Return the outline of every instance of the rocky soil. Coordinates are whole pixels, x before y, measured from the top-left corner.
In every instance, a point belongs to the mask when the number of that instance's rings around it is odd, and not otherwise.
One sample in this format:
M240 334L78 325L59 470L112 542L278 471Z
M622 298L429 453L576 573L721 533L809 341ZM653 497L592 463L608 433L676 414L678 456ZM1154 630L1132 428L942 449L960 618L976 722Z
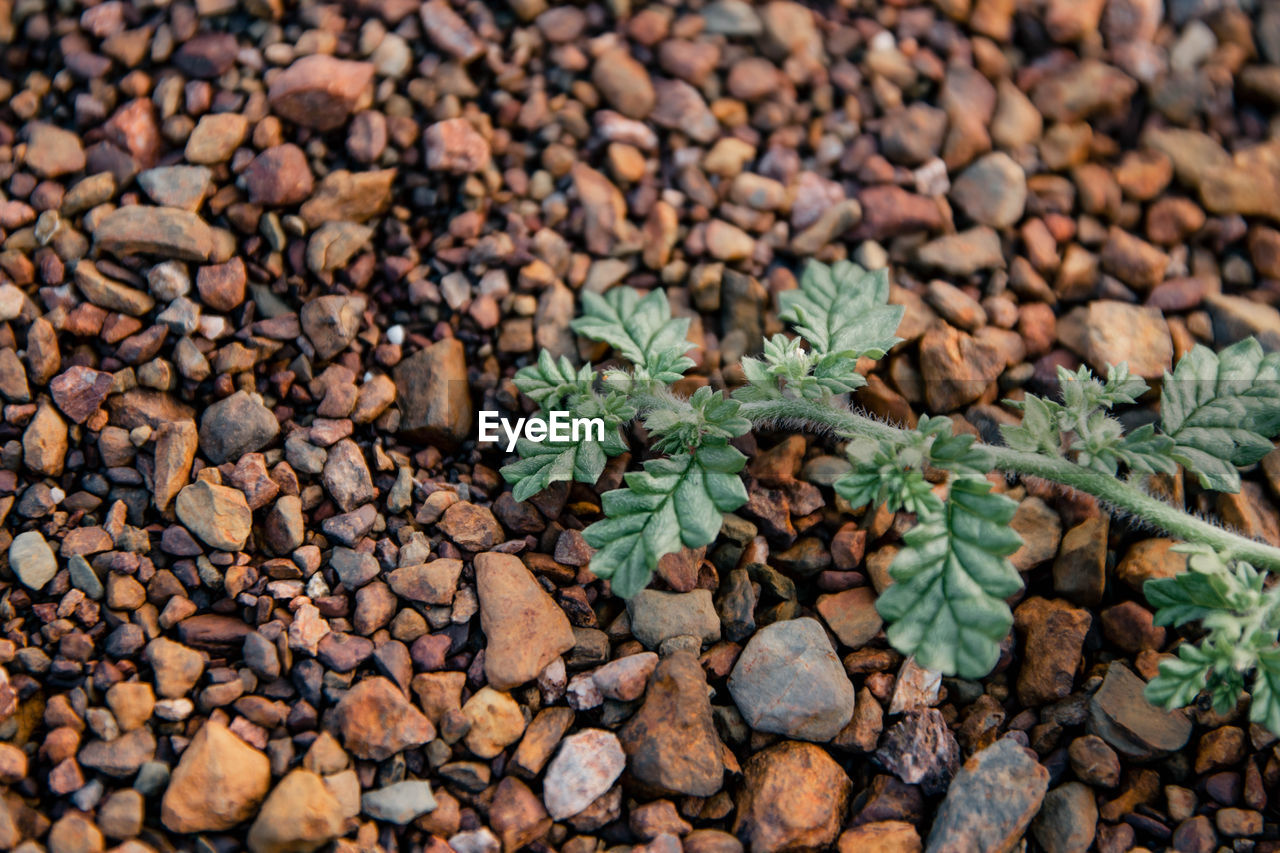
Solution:
M751 501L710 549L669 558L653 588L624 604L590 573L582 534L622 471L516 504L498 473L502 452L473 442L475 409L527 410L510 377L538 351L607 359L568 330L579 290L665 286L701 349L692 385L734 386L738 359L780 328L773 305L808 257L891 267L905 341L872 374L860 402L899 422L933 411L990 440L1018 415L1000 399L1054 391L1056 366L1120 362L1153 379L1198 341L1220 346L1249 334L1280 348L1280 5L1259 0L975 0L553 5L544 2L0 0L0 786L0 847L30 852L360 850L766 853L783 850L976 851L1280 850L1278 740L1237 713L1157 712L1142 699L1143 682L1182 637L1153 625L1140 584L1185 568L1169 542L1036 482L1006 483L1026 545L1014 558L1027 583L1000 666L982 683L940 679L890 650L873 604L908 517L842 507L829 486L848 464L831 442L780 433L747 440ZM1213 496L1176 477L1152 484L1170 499L1280 545L1280 450L1249 473L1241 495ZM1155 400L1125 415L1137 425L1154 414Z

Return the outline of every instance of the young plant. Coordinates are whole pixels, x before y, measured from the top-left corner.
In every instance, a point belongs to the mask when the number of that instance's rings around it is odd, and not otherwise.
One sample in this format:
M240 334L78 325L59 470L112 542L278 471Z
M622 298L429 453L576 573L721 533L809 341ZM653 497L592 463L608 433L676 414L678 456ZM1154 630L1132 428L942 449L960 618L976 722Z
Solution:
M596 483L608 458L628 450L622 429L635 418L645 426L651 457L624 475L625 486L602 495L604 518L587 527L583 537L595 549L590 568L626 598L645 588L663 555L715 541L723 516L748 502L740 474L747 458L729 442L756 427L804 428L845 438L854 468L833 486L852 506L881 505L917 516L889 570L893 582L876 601L892 645L928 668L967 678L983 677L993 668L1013 619L1006 600L1023 586L1008 558L1022 543L1009 525L1017 504L994 490L986 475L995 470L1044 478L1093 495L1109 506L1200 547L1197 567L1212 553L1241 584L1241 565L1280 570L1280 550L1223 529L1152 497L1141 487L1144 475L1186 468L1205 488L1235 492L1240 486L1238 467L1253 464L1269 451L1280 424L1280 354L1264 354L1257 341L1245 340L1217 353L1198 345L1163 379L1160 421L1126 433L1110 410L1138 399L1149 387L1120 364L1099 380L1086 368L1060 371L1062 402L1026 395L1021 425L1003 429L1004 446L985 445L953 432L950 418L924 416L914 429L887 424L851 409L846 396L865 384L858 359L879 359L901 340L895 334L904 309L888 304L888 274L845 262L807 265L797 289L779 294L780 316L798 336L776 335L764 344L762 357L742 359L745 383L728 397L706 386L684 399L671 388L691 367L688 320L673 318L664 292L617 287L602 295L583 293L584 314L572 326L581 336L607 343L629 366L602 371L543 356L516 374L516 385L542 407L605 419L610 435L604 443L519 444L520 460L502 470L520 500L558 480ZM1239 648L1229 670L1241 675L1262 662L1275 642L1275 631L1243 659ZM1184 621L1186 608L1161 619ZM1225 607L1245 606L1235 597ZM933 485L944 474L945 489Z

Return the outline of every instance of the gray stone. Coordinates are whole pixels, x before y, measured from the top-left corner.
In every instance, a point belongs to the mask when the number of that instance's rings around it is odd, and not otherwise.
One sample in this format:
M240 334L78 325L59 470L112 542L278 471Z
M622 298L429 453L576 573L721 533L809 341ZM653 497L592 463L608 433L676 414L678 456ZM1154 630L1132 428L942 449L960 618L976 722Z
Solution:
M1273 307L1238 296L1214 294L1207 297L1206 302L1213 324L1215 342L1224 345L1252 336L1257 338L1266 351L1280 351L1280 311Z
M679 636L694 636L705 642L715 642L721 638L719 617L716 612L710 591L701 588L687 593L674 593L645 589L627 602L632 634L648 648L655 649L665 640Z
M1032 827L1033 835L1047 853L1087 853L1095 838L1098 813L1096 801L1092 790L1080 782L1073 781L1064 784L1048 792Z
M728 681L729 691L746 721L756 730L804 740L825 741L834 737L852 719L856 694L821 624L809 617L770 624L757 632L747 644L739 658Z
M437 805L429 783L422 780L406 780L363 794L361 802L363 812L371 818L404 826L420 815L433 811Z
M1027 192L1025 172L1013 159L1003 152L994 152L984 156L965 169L952 185L950 197L977 224L998 228L1010 227L1020 219L1024 210Z
M33 590L41 590L57 573L57 561L55 555L40 531L32 530L18 534L13 540L8 551L9 566L23 584Z
M199 441L201 451L215 464L238 460L243 454L260 450L273 440L279 432L279 423L274 414L253 396L244 391L239 391L211 405L205 412L200 422Z
M973 851L1008 853L1014 848L1040 807L1048 786L1049 772L1035 760L1032 753L1011 739L1004 738L971 757L957 775L937 813L926 844L926 853L969 853Z

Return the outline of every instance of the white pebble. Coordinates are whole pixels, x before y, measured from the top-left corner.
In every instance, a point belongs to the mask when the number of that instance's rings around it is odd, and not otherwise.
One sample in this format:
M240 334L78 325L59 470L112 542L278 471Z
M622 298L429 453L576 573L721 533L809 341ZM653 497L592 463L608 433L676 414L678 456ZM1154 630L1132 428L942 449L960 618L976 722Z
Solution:
M387 329L386 334L387 341L392 344L397 346L403 344L405 337L405 331L402 325L394 325Z

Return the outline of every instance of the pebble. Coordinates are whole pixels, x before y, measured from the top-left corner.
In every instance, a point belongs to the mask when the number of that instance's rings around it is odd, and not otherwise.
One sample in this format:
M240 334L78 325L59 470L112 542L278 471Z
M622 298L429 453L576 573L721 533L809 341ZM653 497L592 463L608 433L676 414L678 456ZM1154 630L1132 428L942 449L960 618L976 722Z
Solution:
M162 257L201 262L209 260L215 251L215 237L213 231L206 222L194 213L178 208L132 205L116 209L102 217L93 231L94 242L102 250L121 256L143 253Z
M248 846L252 853L286 853L290 851L317 849L342 834L344 825L341 805L323 779L312 771L302 768L295 768L282 778L261 806L248 833Z
M402 361L395 369L394 376L401 411L400 432L412 440L440 441L455 445L470 434L472 420L472 407L466 384L467 366L463 345L453 337L438 342Z
M378 676L364 679L343 694L333 711L333 721L337 732L348 750L359 758L381 761L407 749L425 744L435 737L435 728L429 720L407 700L401 690L386 678Z
M56 557L42 534L34 529L20 533L14 537L8 549L9 567L21 582L30 589L38 591L44 588L54 577L58 569Z
M628 600L627 605L632 635L648 648L655 649L667 640L681 636L696 637L702 644L720 640L720 623L710 592L703 588L686 593L672 593L653 590L643 590Z
M423 134L428 168L458 173L481 172L489 166L491 155L489 142L465 118L452 118L430 125Z
M200 451L215 464L238 461L244 454L261 450L276 437L279 431L279 421L258 399L244 391L237 392L209 406L201 418L198 436Z
M1068 696L1074 687L1075 675L1080 666L1083 645L1092 623L1092 617L1089 611L1071 606L1063 601L1032 597L1018 606L1014 613L1016 629L1025 636L1024 661L1018 675L1017 688L1019 700L1027 706L1042 705Z
M1049 791L1045 796L1040 811L1032 825L1032 833L1047 853L1085 853L1093 846L1098 818L1098 811L1093 792L1085 785L1079 782L1068 782Z
M184 487L178 492L174 505L177 516L184 526L210 547L224 551L238 551L243 549L252 530L253 520L251 511L243 493L236 489L212 484L206 480L200 480Z
M994 228L1006 228L1015 224L1022 218L1027 196L1026 176L1022 168L1009 156L1001 151L983 156L970 165L953 181L949 195L952 201L975 223Z
M729 691L747 723L754 729L800 739L822 742L832 739L852 718L855 700L854 689L842 667L821 624L809 617L774 623L759 630L748 642L734 667L728 682Z
M371 63L345 60L322 54L314 54L299 58L272 79L269 85L268 97L272 110L278 115L296 124L322 131L332 130L342 125L354 109L363 92L372 83L374 68Z
M363 813L375 819L401 825L408 824L418 817L436 809L437 805L429 782L422 780L405 780L382 788L364 793L361 798L361 806Z
M543 783L543 801L552 819L559 821L579 814L607 792L625 769L626 757L617 737L612 733L599 729L585 729L564 739L558 751L547 767Z

